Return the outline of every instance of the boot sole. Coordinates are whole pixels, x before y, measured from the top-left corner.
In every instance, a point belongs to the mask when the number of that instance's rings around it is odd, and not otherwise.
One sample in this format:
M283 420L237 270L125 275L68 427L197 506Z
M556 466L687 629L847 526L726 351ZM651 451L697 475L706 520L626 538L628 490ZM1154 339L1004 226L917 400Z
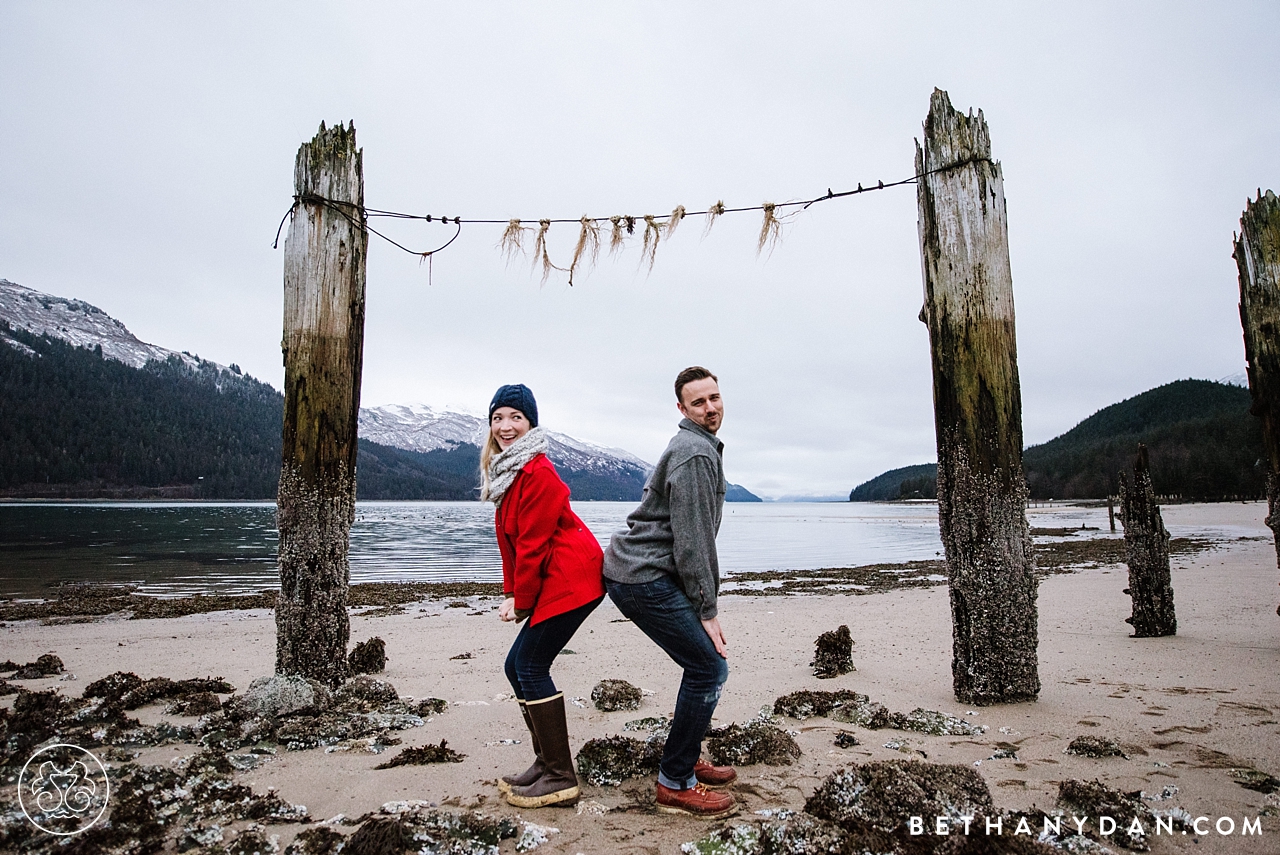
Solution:
M520 796L513 792L507 793L507 802L513 806L528 809L557 804L568 806L576 805L580 798L580 787L576 786L541 796Z
M707 813L699 812L684 808L656 803L656 808L658 812L670 814L690 816L701 819L717 819L730 816L735 815L739 812L739 806L735 804L729 808L722 811L711 813Z

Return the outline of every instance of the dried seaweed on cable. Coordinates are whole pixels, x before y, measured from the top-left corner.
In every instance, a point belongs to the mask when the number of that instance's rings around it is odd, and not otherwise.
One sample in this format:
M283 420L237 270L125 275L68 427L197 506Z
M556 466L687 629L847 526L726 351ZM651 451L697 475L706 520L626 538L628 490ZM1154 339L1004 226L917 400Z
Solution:
M546 218L539 220L539 228L536 236L534 250L534 266L542 265L542 283L545 284L552 270L566 270L553 264L548 253L546 243L546 235L552 222Z
M771 251L781 239L781 223L775 215L776 205L770 201L762 204L763 214L763 220L758 242L757 255L768 245Z
M647 260L648 270L652 270L656 257L656 251L662 235L661 228L652 215L645 215L643 218L645 222L645 228L643 239L641 259L641 266L644 266Z
M610 254L614 254L622 249L624 245L624 238L623 233L624 227L624 219L629 219L619 215L609 217L612 226L609 247Z
M569 285L573 286L574 276L580 262L584 256L588 258L589 265L594 266L597 260L600 247L600 232L598 224L586 215L580 218L581 228L578 241L575 248L569 269Z
M666 231L668 240L686 215L686 208L682 205L678 205L672 212L666 225Z
M512 218L509 222L500 239L499 247L509 262L516 256L524 252L523 242L525 234L533 229L522 226L521 220Z
M722 200L719 200L706 211L707 218L703 236L707 236L710 232L717 218L725 213L725 206Z

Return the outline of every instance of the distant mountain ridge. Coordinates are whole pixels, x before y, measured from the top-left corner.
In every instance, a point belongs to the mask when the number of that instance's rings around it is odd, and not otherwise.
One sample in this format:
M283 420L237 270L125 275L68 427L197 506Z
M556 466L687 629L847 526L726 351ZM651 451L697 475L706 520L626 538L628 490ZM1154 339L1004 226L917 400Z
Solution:
M83 301L49 295L0 279L0 495L207 498L273 498L279 469L282 397L274 388L227 366L140 341L121 322ZM478 499L479 444L485 422L477 416L417 405L360 409L357 495L363 499ZM578 500L638 500L652 466L630 453L552 432L550 456ZM733 486L730 501L760 501L746 490Z
M1139 441L1148 447L1153 483L1159 494L1201 500L1257 498L1263 495L1265 476L1260 422L1248 412L1252 402L1248 390L1232 383L1197 380L1181 380L1166 384L1098 411L1058 437L1024 450L1024 469L1032 499L1099 499L1117 493L1119 472L1130 471ZM854 488L849 501L874 501L936 497L936 464L921 464L888 471Z

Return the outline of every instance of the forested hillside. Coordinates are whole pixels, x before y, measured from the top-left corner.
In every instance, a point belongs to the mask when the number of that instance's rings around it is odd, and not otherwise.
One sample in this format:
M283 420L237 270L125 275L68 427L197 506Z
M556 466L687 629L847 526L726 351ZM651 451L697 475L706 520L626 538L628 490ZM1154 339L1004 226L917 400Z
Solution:
M1263 453L1259 420L1249 414L1250 396L1246 388L1204 380L1181 380L1153 389L1099 411L1059 437L1024 451L1024 467L1032 499L1087 499L1116 494L1119 472L1130 468L1139 442L1147 444L1154 487L1162 495L1201 500L1259 498L1264 491ZM894 500L936 495L936 464L923 464L889 471L853 489L850 501Z
M194 369L175 357L137 369L91 350L0 325L0 332L29 350L0 345L0 496L273 499L276 493L280 462L283 397L272 386L203 361ZM476 499L478 449L470 447L427 453L407 451L360 440L357 493L361 499Z

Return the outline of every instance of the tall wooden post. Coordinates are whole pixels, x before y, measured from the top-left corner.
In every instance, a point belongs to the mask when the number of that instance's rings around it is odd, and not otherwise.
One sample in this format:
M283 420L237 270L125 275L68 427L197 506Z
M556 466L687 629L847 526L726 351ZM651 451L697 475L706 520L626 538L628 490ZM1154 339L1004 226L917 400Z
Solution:
M931 345L938 466L937 484L940 528L947 558L953 626L953 681L956 698L965 703L986 704L1029 700L1038 696L1036 580L1025 512L1028 493L1022 462L1023 441L1013 298L1001 167L991 159L990 136L982 113L965 115L953 109L946 92L934 90L924 128L924 145L917 144L919 227L925 296L921 319L928 325Z
M362 153L356 146L354 125L329 129L322 123L316 137L299 148L295 164L296 206L285 245L283 354L286 371L282 463L277 506L281 590L277 605L277 673L303 675L334 686L348 676L346 650L350 632L347 609L349 529L354 517L358 409L361 381L367 237L363 224Z
M1256 200L1248 201L1241 219L1241 233L1234 238L1234 257L1238 265L1240 292L1240 315L1243 329L1248 378L1252 401L1251 412L1262 419L1262 432L1268 467L1266 484L1268 504L1266 523L1272 530L1280 566L1280 199L1269 189L1264 195L1260 190Z
M1134 637L1158 637L1176 634L1177 627L1168 548L1170 536L1164 525L1153 487L1145 444L1139 444L1131 486L1125 473L1120 473L1120 494L1130 586L1124 592L1132 597L1132 616L1124 620L1134 628Z

